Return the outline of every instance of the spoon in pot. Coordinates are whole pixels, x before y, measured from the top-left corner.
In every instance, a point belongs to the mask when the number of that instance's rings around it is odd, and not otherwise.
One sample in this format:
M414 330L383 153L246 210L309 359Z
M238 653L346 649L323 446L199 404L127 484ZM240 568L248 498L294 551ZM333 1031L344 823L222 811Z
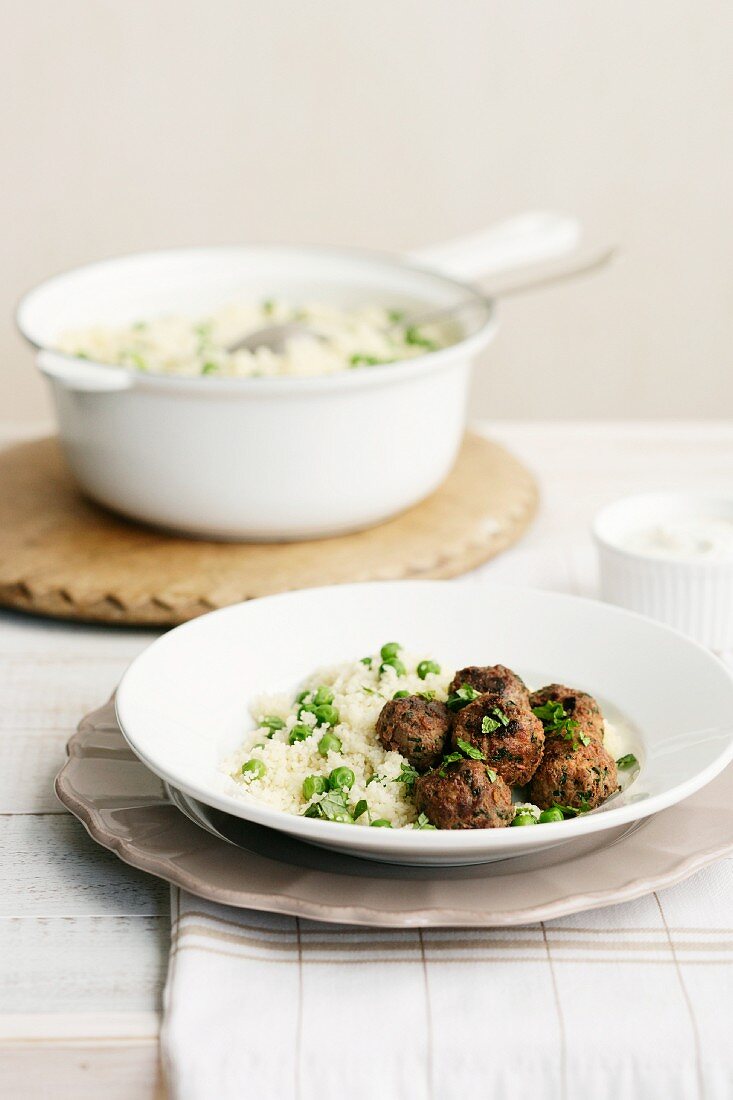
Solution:
M487 304L492 300L530 291L601 270L617 255L617 248L607 247L602 250L575 262L571 265L554 266L549 271L544 264L539 270L535 267L525 272L514 282L509 282L504 278L501 285L496 285L481 297L473 296L437 310L410 315L383 327L381 331L386 334L401 329L414 328L451 319L469 309L475 309L482 299ZM323 335L302 322L293 321L266 326L230 343L225 349L229 354L242 350L253 352L260 348L266 348L277 354L285 352L289 340L305 337L318 340L325 340Z

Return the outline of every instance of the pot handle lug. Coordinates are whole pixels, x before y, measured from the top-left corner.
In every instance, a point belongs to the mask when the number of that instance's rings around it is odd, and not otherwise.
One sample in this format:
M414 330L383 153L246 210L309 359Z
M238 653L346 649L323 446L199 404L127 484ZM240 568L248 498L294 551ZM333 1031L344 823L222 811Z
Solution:
M440 244L411 252L407 258L427 267L431 267L445 275L465 281L472 281L547 261L571 253L577 248L581 235L581 227L577 219L569 215L548 211L535 211L522 214L500 222L483 231Z
M72 392L83 393L103 393L120 392L131 388L134 382L131 372L111 366L96 364L76 358L42 350L37 354L37 364L42 374Z

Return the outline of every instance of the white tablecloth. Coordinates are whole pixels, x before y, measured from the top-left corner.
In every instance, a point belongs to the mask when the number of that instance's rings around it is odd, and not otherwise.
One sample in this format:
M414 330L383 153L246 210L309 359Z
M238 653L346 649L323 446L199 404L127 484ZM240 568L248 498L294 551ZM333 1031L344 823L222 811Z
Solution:
M635 903L513 932L460 933L370 933L362 950L342 951L364 934L244 914L251 931L197 916L208 907L181 899L182 920L176 924L164 1046L176 1056L170 1074L180 1094L227 1098L216 1082L229 1064L237 1095L258 1100L290 1100L305 1097L408 1097L495 1096L561 1097L563 1078L570 1098L636 1100L733 1096L730 998L733 867L727 860L660 896ZM158 1013L168 949L168 890L157 880L129 868L93 842L55 800L51 786L75 723L110 695L129 661L154 638L153 632L91 627L0 613L0 1096L84 1100L160 1100L157 1072ZM596 507L624 493L662 488L733 490L733 423L492 423L490 432L536 469L544 496L538 519L520 545L486 568L492 579L540 584L593 595L595 580L587 525ZM196 954L194 946L211 941L242 957ZM203 937L204 925L233 938ZM226 1044L225 1054L206 1044L207 1036ZM216 1008L231 998L228 1018ZM223 921L243 916L222 912ZM394 961L376 962L372 952Z

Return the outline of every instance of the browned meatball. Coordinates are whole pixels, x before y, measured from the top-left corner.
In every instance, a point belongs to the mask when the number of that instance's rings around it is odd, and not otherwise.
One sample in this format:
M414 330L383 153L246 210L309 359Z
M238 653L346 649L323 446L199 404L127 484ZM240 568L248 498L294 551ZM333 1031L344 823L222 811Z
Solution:
M496 771L509 786L526 785L537 768L542 756L544 737L542 723L532 712L528 700L515 701L499 693L487 693L462 709L456 716L453 731L453 744L457 749L459 738L478 748L483 754L486 764Z
M578 724L579 732L602 744L604 735L604 721L599 705L591 695L560 684L551 684L532 693L530 697L531 707L537 707L550 702L559 702L568 716Z
M450 695L465 683L481 693L491 693L500 694L518 701L522 699L526 700L528 696L528 689L519 676L510 669L502 665L493 666L469 666L457 671L452 680L448 690Z
M415 780L414 793L418 811L425 814L438 829L473 829L507 827L513 818L511 793L508 787L497 774L492 782L485 765L480 761L465 759L419 777Z
M531 801L542 808L547 808L555 804L567 805L579 809L592 809L607 799L618 787L616 762L598 740L590 740L587 745L554 737L547 737L544 756L530 784L529 797Z
M382 709L376 722L376 733L381 743L386 749L401 753L416 770L425 771L441 758L450 727L450 714L444 703L424 699L418 696L409 696L405 698L389 700Z

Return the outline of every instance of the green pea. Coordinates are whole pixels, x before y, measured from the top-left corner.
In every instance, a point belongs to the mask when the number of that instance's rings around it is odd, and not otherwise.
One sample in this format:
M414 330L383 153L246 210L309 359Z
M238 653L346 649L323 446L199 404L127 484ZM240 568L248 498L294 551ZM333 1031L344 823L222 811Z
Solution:
M328 781L325 777L317 775L312 775L305 778L302 789L304 798L307 802L316 794L324 793L328 788Z
M562 821L565 819L562 810L558 807L554 806L545 810L540 814L539 821L541 823L548 823Z
M340 715L338 710L332 704L323 704L319 705L314 702L302 705L298 713L298 717L302 717L303 713L309 713L315 716L317 725L335 726L340 720Z
M410 696L410 692L406 690L399 690L393 694L393 700L407 698Z
M286 724L284 720L277 716L269 715L261 718L259 722L259 728L265 728L270 730L271 734L277 731L284 729Z
M441 670L440 665L431 660L424 660L419 663L417 667L417 673L420 678L424 680L428 674L439 674Z
M241 771L243 775L251 776L252 780L259 780L265 776L267 769L265 764L262 760L255 758L251 758L242 765Z
M313 697L313 701L317 706L332 704L334 699L334 693L328 688L324 686L319 686Z
M380 653L382 660L386 661L397 656L402 647L399 643L393 642L384 644L381 648Z
M392 656L383 660L380 666L380 673L387 671L388 668L392 668L398 676L402 676L406 675L406 669L402 661L396 656Z
M524 826L537 824L534 817L531 813L521 812L516 815L511 823L512 826Z
M340 766L332 770L328 778L328 783L331 789L337 790L340 789L350 789L353 785L355 781L355 774L351 769L345 766Z
M371 827L377 827L392 828L391 822L387 819L380 818L376 820L371 823Z
M295 704L301 704L309 697L311 693L307 690L303 690L296 695L295 700Z
M303 724L297 724L290 731L288 740L290 745L306 740L313 732L312 728Z
M324 757L328 755L329 751L336 752L340 752L342 748L342 742L335 734L328 732L322 736L318 743L318 751Z
M314 713L319 725L325 725L332 727L338 724L340 720L339 710L330 704L317 705Z

